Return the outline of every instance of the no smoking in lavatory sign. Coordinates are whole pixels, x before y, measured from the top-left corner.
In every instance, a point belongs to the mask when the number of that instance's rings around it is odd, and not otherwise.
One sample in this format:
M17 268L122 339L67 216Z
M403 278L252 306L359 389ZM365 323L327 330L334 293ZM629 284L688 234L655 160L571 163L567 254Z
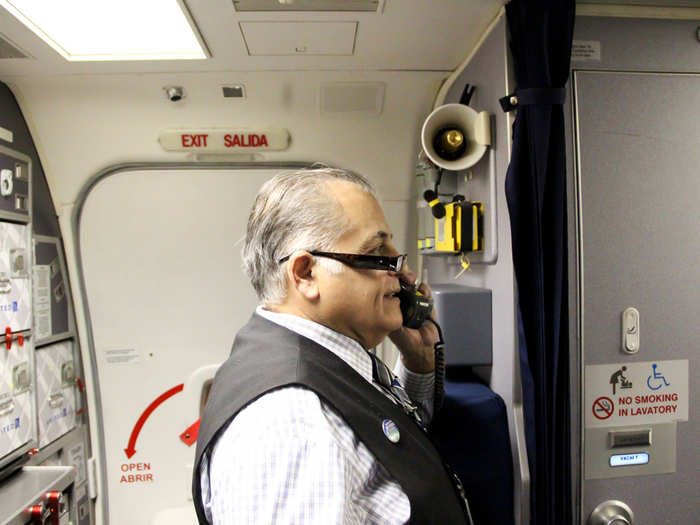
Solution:
M614 403L609 397L601 396L594 401L592 408L594 417L598 419L603 420L607 419L611 417L614 411Z
M621 363L585 366L585 391L586 427L605 427L664 423L688 420L688 360L675 360L673 361L655 361L635 363Z

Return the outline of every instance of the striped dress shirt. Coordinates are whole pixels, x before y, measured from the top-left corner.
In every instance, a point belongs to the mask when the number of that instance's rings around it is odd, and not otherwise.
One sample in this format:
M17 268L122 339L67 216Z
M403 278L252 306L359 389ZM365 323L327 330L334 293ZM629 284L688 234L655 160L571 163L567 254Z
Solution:
M359 439L339 414L312 391L301 387L287 387L264 395L240 411L214 444L210 457L204 456L200 469L202 500L207 518L213 525L359 525L370 524L395 525L404 524L410 519L410 502L400 486ZM358 342L317 323L293 315L274 313L258 306L258 315L312 340L337 355L369 382L384 393L380 386L372 381L372 359ZM431 420L434 383L434 374L416 374L404 368L399 359L395 372L419 410L425 424Z

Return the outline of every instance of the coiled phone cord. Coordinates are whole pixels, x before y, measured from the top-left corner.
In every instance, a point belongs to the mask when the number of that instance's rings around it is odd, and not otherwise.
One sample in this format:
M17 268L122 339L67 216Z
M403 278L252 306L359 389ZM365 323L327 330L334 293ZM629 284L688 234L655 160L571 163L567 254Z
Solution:
M445 364L444 343L443 334L441 328L437 322L430 318L426 320L430 322L437 328L438 334L438 341L434 344L435 360L435 372L434 395L434 411L436 412L441 408L444 401L444 394Z
M435 358L435 382L434 405L434 411L437 412L442 406L445 397L444 384L446 368L444 350L444 341L441 328L437 322L430 318L425 319L430 322L437 328L439 340L434 344ZM443 458L443 463L450 474L456 481L459 490L463 497L464 510L465 510L469 525L474 525L469 504L464 489L463 485L454 471Z

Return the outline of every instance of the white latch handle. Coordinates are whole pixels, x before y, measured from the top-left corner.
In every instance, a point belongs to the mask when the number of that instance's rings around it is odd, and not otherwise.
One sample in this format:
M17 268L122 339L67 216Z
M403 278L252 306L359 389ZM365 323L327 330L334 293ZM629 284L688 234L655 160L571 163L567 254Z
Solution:
M622 313L622 348L625 353L634 354L638 352L640 348L640 316L638 310L633 307L629 307Z
M2 169L0 172L0 193L3 197L7 197L13 193L13 179L14 171L7 169Z

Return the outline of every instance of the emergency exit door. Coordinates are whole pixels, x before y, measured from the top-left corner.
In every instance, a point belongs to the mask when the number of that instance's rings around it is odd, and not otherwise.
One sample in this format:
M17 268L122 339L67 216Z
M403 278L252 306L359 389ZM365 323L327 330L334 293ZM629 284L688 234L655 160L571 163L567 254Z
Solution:
M582 347L581 372L581 429L584 434L582 470L582 521L585 525L596 505L608 500L621 500L633 511L635 524L696 523L700 510L697 493L700 458L698 454L698 368L700 284L700 75L689 74L576 71L572 75L577 174L579 274ZM648 392L648 398L671 400L653 413L650 403L636 405L640 417L623 427L623 419L610 417L636 408L617 404L638 388ZM688 421L658 424L672 405L674 388L682 382L684 365L688 382L686 396ZM586 392L586 388L609 389L607 393ZM598 429L590 429L589 420L596 421ZM611 423L607 429L604 422L609 416Z

